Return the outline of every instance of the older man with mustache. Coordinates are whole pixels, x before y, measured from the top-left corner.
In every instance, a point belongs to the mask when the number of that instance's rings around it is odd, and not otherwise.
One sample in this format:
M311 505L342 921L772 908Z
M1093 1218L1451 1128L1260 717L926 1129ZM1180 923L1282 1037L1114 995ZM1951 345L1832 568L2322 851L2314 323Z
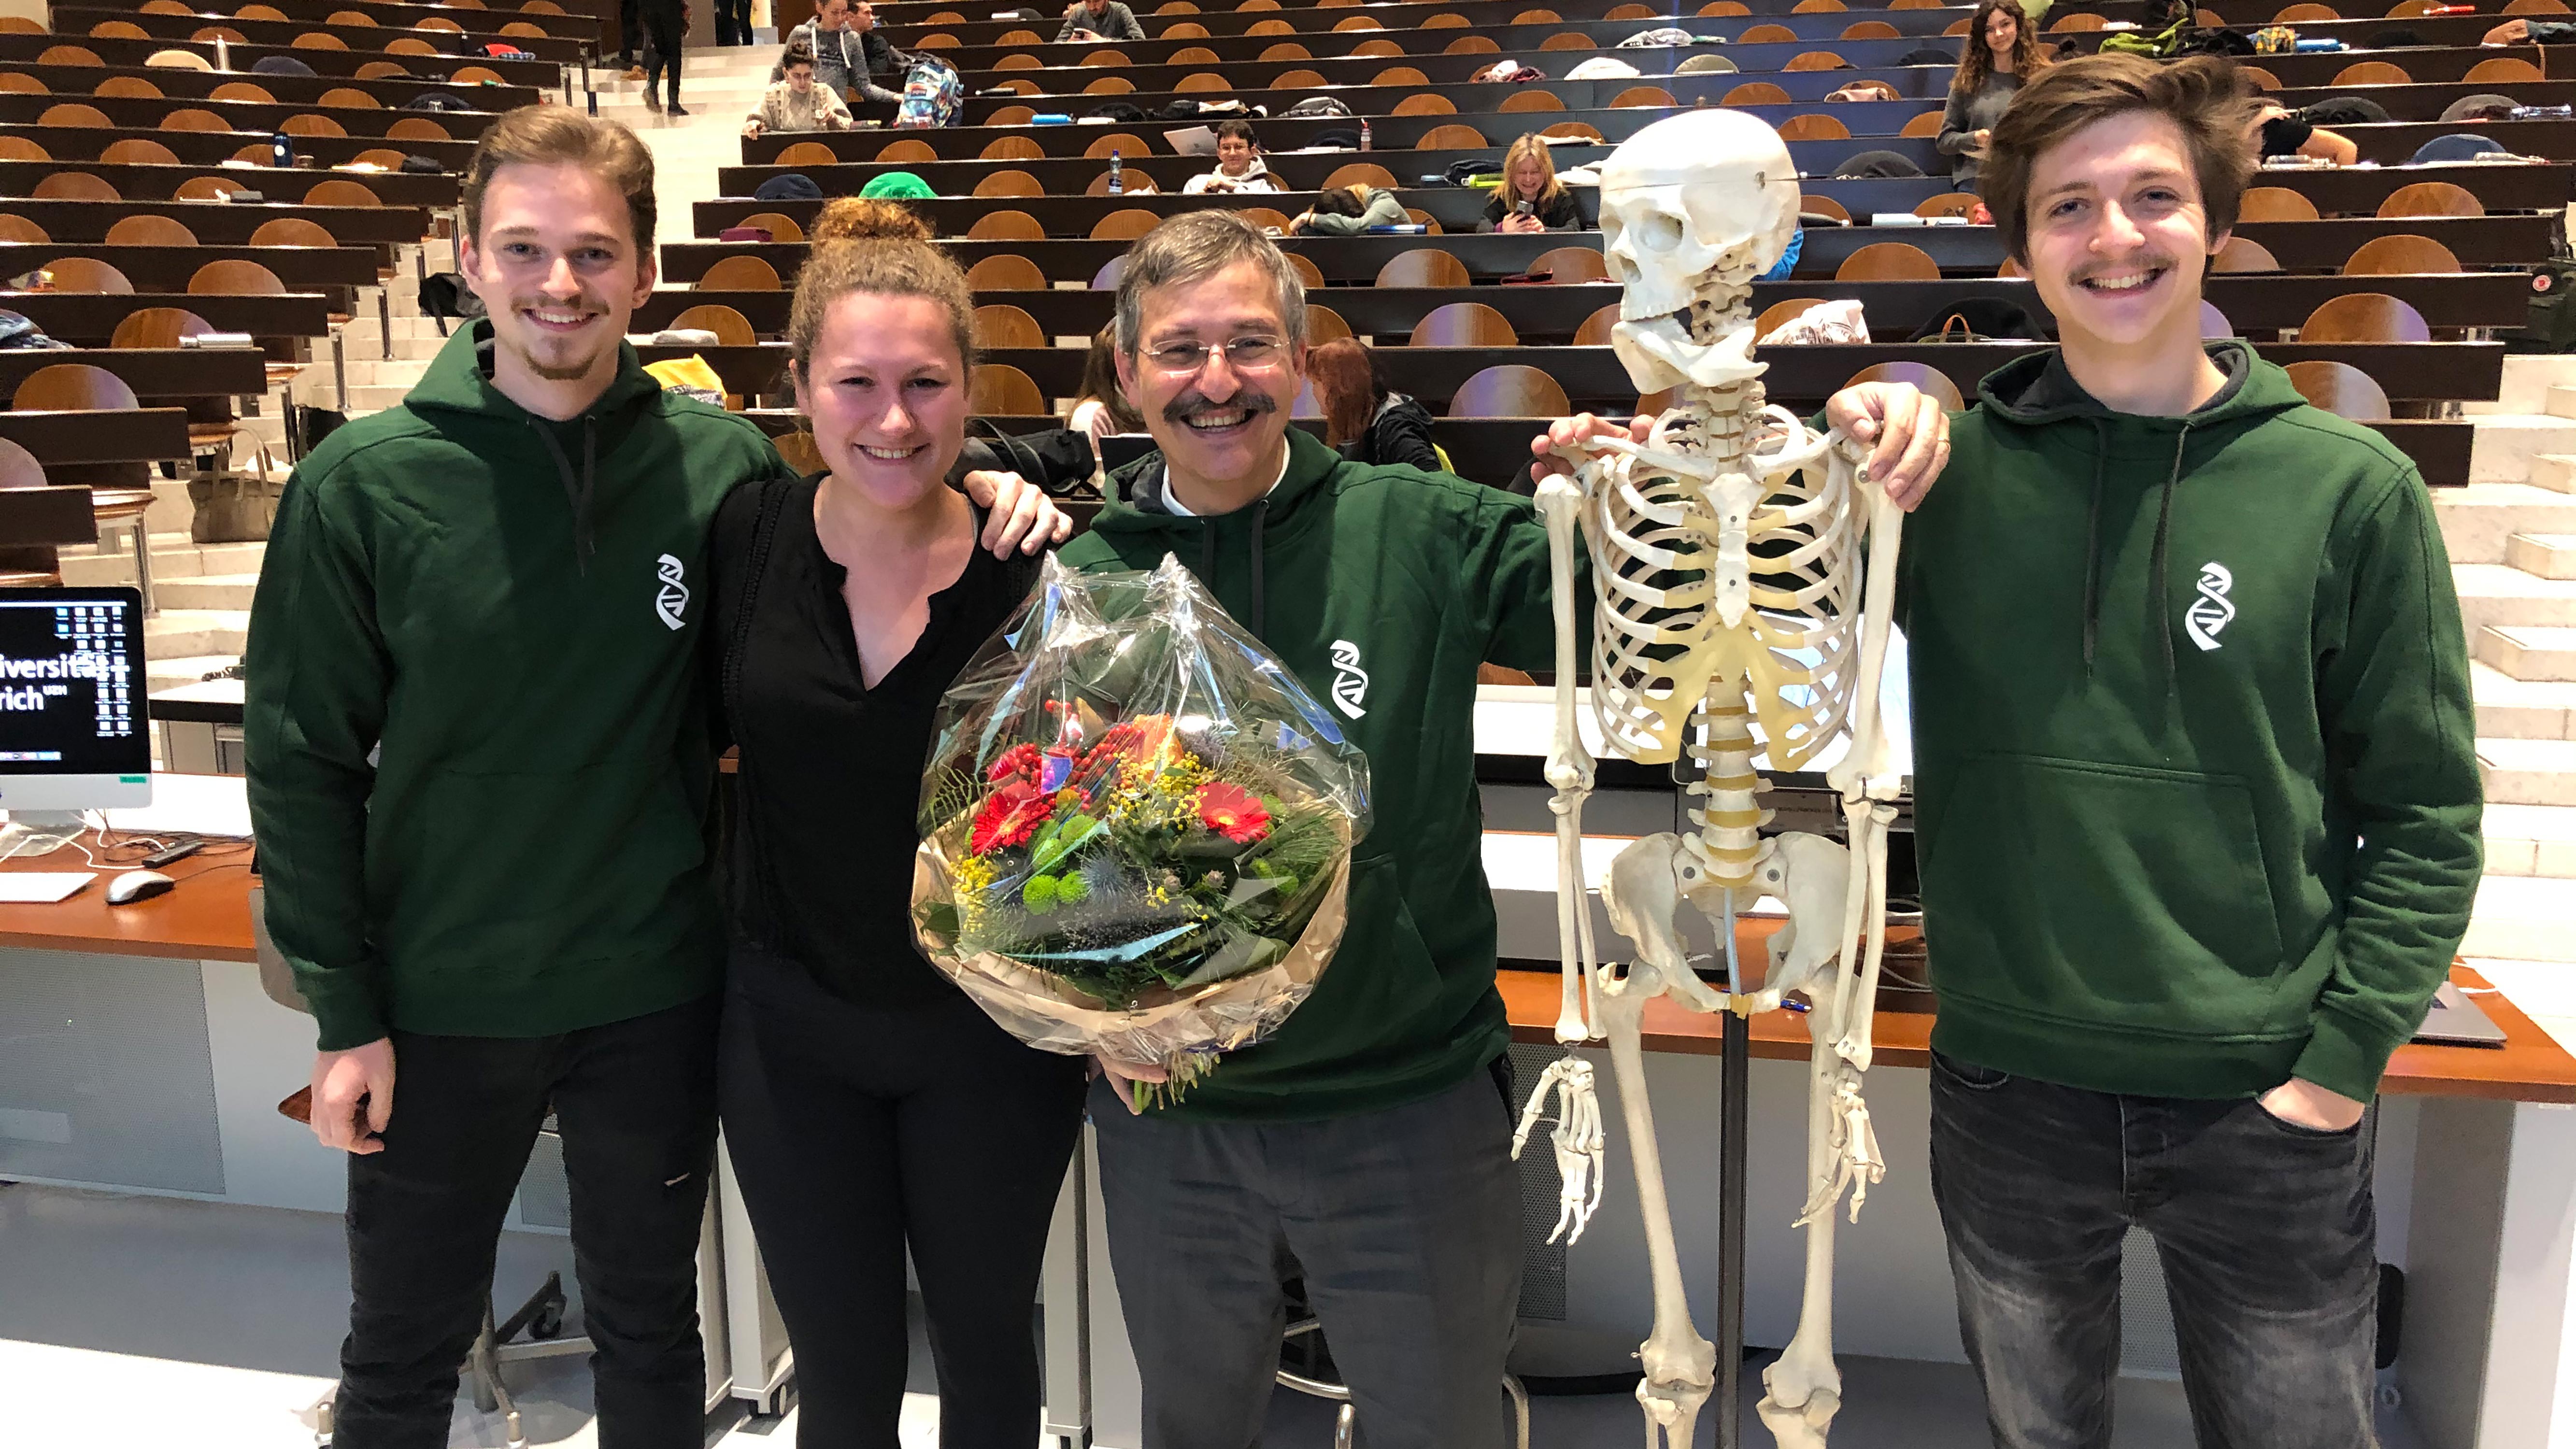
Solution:
M1502 1372L1518 1298L1520 1205L1509 1161L1508 1023L1495 984L1497 924L1482 869L1472 724L1479 662L1549 668L1554 646L1547 534L1529 499L1409 466L1353 464L1288 419L1307 366L1303 286L1276 245L1232 212L1198 211L1168 220L1131 249L1117 305L1118 377L1160 450L1120 473L1121 494L1060 557L1073 567L1141 569L1174 553L1327 707L1369 758L1376 826L1354 849L1344 943L1310 999L1267 1041L1231 1055L1178 1104L1137 1116L1114 1077L1094 1088L1110 1246L1144 1387L1146 1449L1197 1449L1257 1441L1283 1329L1282 1265L1293 1258L1377 1449L1499 1442ZM1837 409L1886 417L1883 461L1902 455L1918 415L1912 389L1876 389L1836 399ZM1931 454L1881 474L1911 489Z

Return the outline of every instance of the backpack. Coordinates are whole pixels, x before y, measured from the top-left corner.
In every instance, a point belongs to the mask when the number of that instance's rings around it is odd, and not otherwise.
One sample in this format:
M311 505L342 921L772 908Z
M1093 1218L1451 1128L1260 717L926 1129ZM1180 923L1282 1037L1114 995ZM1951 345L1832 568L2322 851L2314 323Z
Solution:
M1282 118L1349 118L1353 114L1348 105L1338 99L1328 96L1318 96L1299 101L1282 112Z
M962 107L963 90L958 71L936 57L922 56L915 58L906 76L902 97L893 126L899 129L937 128L953 124Z
M1934 309L1930 319L1913 332L1911 342L1979 342L2008 340L2045 341L2050 339L2043 325L2024 308L2003 298L1962 297Z
M2562 247L2532 272L2532 295L2528 300L2525 326L2505 335L2508 353L2576 353L2576 294L2576 260Z

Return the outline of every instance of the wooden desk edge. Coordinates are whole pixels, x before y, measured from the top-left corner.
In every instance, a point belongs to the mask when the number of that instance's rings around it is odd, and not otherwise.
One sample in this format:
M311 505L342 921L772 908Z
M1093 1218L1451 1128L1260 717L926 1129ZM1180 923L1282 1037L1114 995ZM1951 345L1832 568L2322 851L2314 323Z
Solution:
M2502 1048L2411 1043L2397 1050L2381 1083L2382 1094L2462 1097L2531 1102L2576 1103L2576 1059L2500 992L2472 998L2508 1036ZM1507 969L1497 974L1515 1042L1552 1045L1559 1002L1559 977L1551 972ZM1648 1051L1721 1055L1719 1019L1688 1012L1664 997L1648 1005L1644 1043ZM1875 1019L1875 1065L1929 1068L1932 1013L1880 1011ZM1780 1010L1753 1018L1751 1052L1755 1058L1805 1060L1810 1052L1802 1017ZM2489 984L2470 968L2455 965L2451 980L2465 988L2484 988Z

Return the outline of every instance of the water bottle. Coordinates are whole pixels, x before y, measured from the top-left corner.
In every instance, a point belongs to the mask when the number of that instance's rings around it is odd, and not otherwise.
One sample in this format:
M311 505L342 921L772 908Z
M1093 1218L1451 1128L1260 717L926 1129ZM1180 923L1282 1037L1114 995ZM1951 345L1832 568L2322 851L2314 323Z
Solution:
M1359 147L1360 151L1365 152L1372 150L1372 135L1368 120L1364 116L1359 129L1360 142Z
M230 72L227 38L219 35L214 39L217 52L215 69L219 72Z
M1114 147L1111 155L1107 195L1118 196L1123 194L1123 159L1120 151Z

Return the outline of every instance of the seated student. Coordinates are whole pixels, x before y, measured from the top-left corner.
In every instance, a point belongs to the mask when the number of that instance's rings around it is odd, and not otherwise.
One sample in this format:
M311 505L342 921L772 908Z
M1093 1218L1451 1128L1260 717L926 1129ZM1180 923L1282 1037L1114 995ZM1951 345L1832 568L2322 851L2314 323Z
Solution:
M1124 395L1116 376L1115 323L1106 324L1093 336L1085 363L1080 394L1068 420L1068 428L1095 440L1114 434L1140 434L1147 431L1143 419Z
M1229 119L1216 126L1218 168L1190 179L1185 186L1185 194L1223 193L1241 191L1280 191L1286 189L1267 169L1260 156L1251 126L1241 119Z
M742 135L754 138L770 131L789 132L850 129L853 120L841 98L829 88L816 83L816 58L814 52L801 45L790 45L782 66L784 77L765 88L760 103L747 116Z
M1065 21L1056 38L1057 42L1086 41L1143 40L1148 38L1125 0L1077 0L1066 12Z
M1497 189L1477 227L1480 232L1521 233L1581 229L1586 225L1580 208L1570 189L1556 177L1549 146L1536 135L1524 134L1508 147L1503 168L1505 184Z
M1450 471L1431 439L1432 418L1416 399L1389 389L1377 375L1372 351L1350 337L1312 346L1308 356L1308 373L1326 420L1326 440L1347 460L1370 465L1400 464L1436 474Z
M2358 148L2355 142L2334 132L2311 124L2299 114L2269 100L2260 104L2254 124L2259 158L2296 155L2320 159L2337 166L2350 166L2358 159Z
M1324 189L1314 207L1292 219L1289 230L1293 235L1316 234L1340 236L1355 235L1375 225L1402 225L1411 219L1393 192L1354 182L1350 187Z
M898 102L907 61L878 30L870 0L819 0L814 17L790 30L785 38L790 52L800 43L813 55L819 84L849 101ZM773 82L785 79L785 54L770 78Z
M810 245L831 241L875 239L935 241L935 228L923 217L897 201L878 198L844 196L828 200L805 236Z

